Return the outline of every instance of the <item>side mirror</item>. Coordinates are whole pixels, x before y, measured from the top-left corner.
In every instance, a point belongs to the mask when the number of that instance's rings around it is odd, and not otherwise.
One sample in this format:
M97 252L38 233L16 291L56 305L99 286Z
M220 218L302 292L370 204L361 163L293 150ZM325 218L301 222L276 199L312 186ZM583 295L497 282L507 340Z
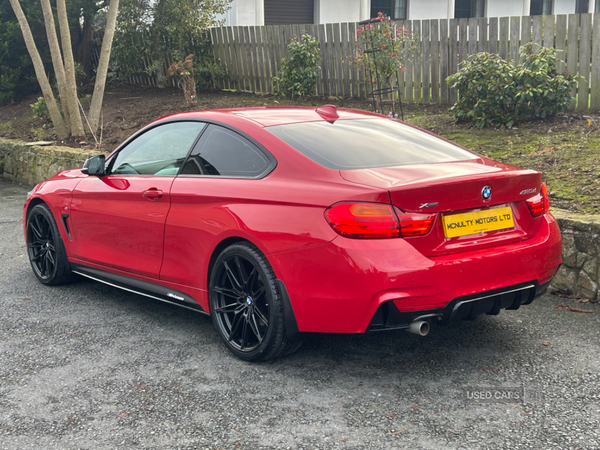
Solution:
M101 177L106 174L105 171L105 155L98 155L93 157L89 158L85 161L82 170L81 168L82 173L96 176Z

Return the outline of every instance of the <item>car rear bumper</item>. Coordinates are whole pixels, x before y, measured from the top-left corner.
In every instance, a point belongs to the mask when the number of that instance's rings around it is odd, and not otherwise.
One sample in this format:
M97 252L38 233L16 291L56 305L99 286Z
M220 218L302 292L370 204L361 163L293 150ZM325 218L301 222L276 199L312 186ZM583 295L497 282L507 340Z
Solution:
M517 310L522 305L526 305L532 302L534 298L546 292L550 281L540 285L532 282L454 299L444 307L430 310L410 311L403 312L398 309L393 301L386 302L380 305L370 323L367 331L381 331L393 329L408 329L411 322L423 320L434 322L447 322L455 320L467 319L471 320L480 314L496 315L503 309Z
M515 298L511 301L506 297L498 302L482 298L525 286L531 286L533 295L549 283L560 265L562 249L559 227L552 215L547 214L539 231L533 238L520 242L474 251L429 258L417 252L408 239L357 240L339 237L327 244L314 248L268 255L278 276L285 284L300 332L361 333L374 328L381 308L399 312L402 318L412 319L427 314L441 315L443 321L477 311L494 313L496 309L517 307ZM519 296L519 306L534 299L528 294L524 301ZM453 314L454 306L462 301L461 305ZM481 301L465 301L481 297Z

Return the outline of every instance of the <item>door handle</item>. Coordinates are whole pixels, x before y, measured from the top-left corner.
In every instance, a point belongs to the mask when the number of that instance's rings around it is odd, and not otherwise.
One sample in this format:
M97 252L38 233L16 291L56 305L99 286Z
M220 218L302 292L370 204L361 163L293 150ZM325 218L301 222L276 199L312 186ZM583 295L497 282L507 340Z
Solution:
M144 197L150 200L154 200L162 197L163 193L163 191L155 188L152 188L147 190L142 193L143 197Z

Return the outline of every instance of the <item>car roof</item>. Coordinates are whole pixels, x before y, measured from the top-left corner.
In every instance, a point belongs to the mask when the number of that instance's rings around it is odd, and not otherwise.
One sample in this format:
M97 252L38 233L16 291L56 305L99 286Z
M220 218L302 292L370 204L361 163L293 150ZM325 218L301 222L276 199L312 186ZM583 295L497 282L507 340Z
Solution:
M234 117L245 119L264 127L305 122L340 120L375 118L384 118L384 116L371 112L359 110L343 108L338 108L332 105L327 105L322 107L304 107L274 106L216 109L212 110L184 112L166 116L157 120L172 119L206 119L225 122L226 123ZM333 119L330 114L337 114L337 118Z

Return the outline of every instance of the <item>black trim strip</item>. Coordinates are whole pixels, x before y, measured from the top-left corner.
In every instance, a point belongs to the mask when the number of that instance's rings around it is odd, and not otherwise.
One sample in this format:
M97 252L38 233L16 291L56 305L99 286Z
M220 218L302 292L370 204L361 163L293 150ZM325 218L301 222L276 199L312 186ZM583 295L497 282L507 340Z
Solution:
M71 263L71 270L80 275L111 286L130 292L157 300L189 309L206 314L208 314L198 303L195 299L187 294L156 284L128 277L89 267L79 264Z
M65 229L69 240L73 240L72 239L70 231L67 220L69 218L69 214L65 213L62 213L61 216L63 223Z

